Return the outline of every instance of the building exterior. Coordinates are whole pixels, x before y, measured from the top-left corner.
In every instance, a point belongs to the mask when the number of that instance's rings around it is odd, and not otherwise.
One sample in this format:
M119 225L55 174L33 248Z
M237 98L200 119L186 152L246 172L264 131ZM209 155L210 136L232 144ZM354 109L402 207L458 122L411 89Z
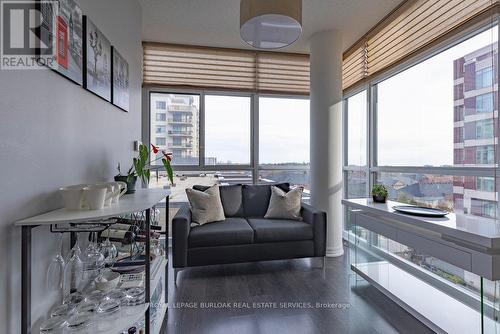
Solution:
M491 167L495 162L495 148L498 143L498 85L497 78L498 62L498 45L494 43L464 56L454 61L454 166L462 166ZM455 176L453 182L453 198L455 211L470 214L489 217L496 217L498 194L493 177Z
M151 94L151 143L157 146L162 150L173 153L173 157L175 165L198 165L199 155L199 100L195 99L192 95L176 94Z

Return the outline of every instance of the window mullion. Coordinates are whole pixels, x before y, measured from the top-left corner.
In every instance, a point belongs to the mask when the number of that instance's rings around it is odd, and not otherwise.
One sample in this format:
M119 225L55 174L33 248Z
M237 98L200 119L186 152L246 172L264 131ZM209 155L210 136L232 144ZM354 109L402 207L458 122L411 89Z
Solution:
M205 148L205 93L201 91L200 96L200 100L199 123L199 165L203 170L205 166L205 159L206 155Z

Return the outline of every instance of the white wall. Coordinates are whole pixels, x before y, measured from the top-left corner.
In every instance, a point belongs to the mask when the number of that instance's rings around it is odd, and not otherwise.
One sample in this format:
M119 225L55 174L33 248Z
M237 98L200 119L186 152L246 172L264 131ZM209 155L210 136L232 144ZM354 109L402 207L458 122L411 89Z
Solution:
M142 63L141 30L141 8L137 0L79 0L83 12L88 15L128 61L130 68L131 101L129 114L124 112L53 72L49 71L0 71L0 301L0 333L20 333L20 262L20 228L13 228L13 221L60 207L62 203L56 188L66 185L112 179L116 172L115 167L118 161L128 166L133 154L133 140L140 139ZM33 272L32 295L33 305L32 322L38 324L54 302L55 296L44 291L45 273L48 263L56 248L56 238L45 229L40 228L33 230Z

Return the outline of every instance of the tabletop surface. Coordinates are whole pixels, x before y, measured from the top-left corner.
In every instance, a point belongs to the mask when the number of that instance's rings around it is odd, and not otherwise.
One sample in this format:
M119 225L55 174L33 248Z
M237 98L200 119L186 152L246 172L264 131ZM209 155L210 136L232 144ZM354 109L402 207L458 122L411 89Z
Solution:
M376 203L370 198L362 198L358 199L346 199L342 200L343 204L354 209L358 209L388 217L412 224L468 242L478 243L482 246L500 248L500 224L499 220L491 218L458 213L450 213L443 217L425 217L405 214L395 211L393 207L399 205L406 205L408 204L391 201L384 203Z
M67 210L63 208L51 211L15 222L15 226L42 225L48 225L62 223L83 223L102 220L121 215L145 210L152 207L171 194L170 190L166 189L141 189L132 194L127 194L120 198L119 203L117 203L99 210Z

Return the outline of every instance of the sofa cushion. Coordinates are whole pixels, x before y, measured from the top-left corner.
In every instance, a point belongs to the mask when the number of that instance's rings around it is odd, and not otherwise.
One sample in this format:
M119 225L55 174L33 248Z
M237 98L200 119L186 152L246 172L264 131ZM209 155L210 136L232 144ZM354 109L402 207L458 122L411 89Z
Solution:
M264 242L293 241L302 240L308 240L313 239L313 229L311 224L292 220L272 219L259 219L249 218L248 221L254 232L254 239L255 243Z
M220 196L219 185L217 183L205 191L201 191L189 188L185 189L191 207L192 221L201 225L224 220L225 218L224 212Z
M269 206L265 215L264 218L273 219L280 219L303 220L300 214L301 208L301 201L303 189L302 187L298 187L286 193L278 187L272 186L271 189L271 194Z
M242 184L237 184L235 185L225 185L219 187L222 204L224 209L224 213L226 217L244 217L242 194ZM200 185L194 185L193 189L201 191L206 191L209 187Z
M287 183L280 183L276 184L252 185L243 185L242 191L243 199L244 217L263 217L266 213L268 208L271 195L271 186L273 185L279 188L285 192L289 192L291 186Z
M246 244L253 243L254 236L254 232L246 220L242 218L234 218L228 217L223 221L192 227L189 234L188 241L189 247L203 247L227 245Z

